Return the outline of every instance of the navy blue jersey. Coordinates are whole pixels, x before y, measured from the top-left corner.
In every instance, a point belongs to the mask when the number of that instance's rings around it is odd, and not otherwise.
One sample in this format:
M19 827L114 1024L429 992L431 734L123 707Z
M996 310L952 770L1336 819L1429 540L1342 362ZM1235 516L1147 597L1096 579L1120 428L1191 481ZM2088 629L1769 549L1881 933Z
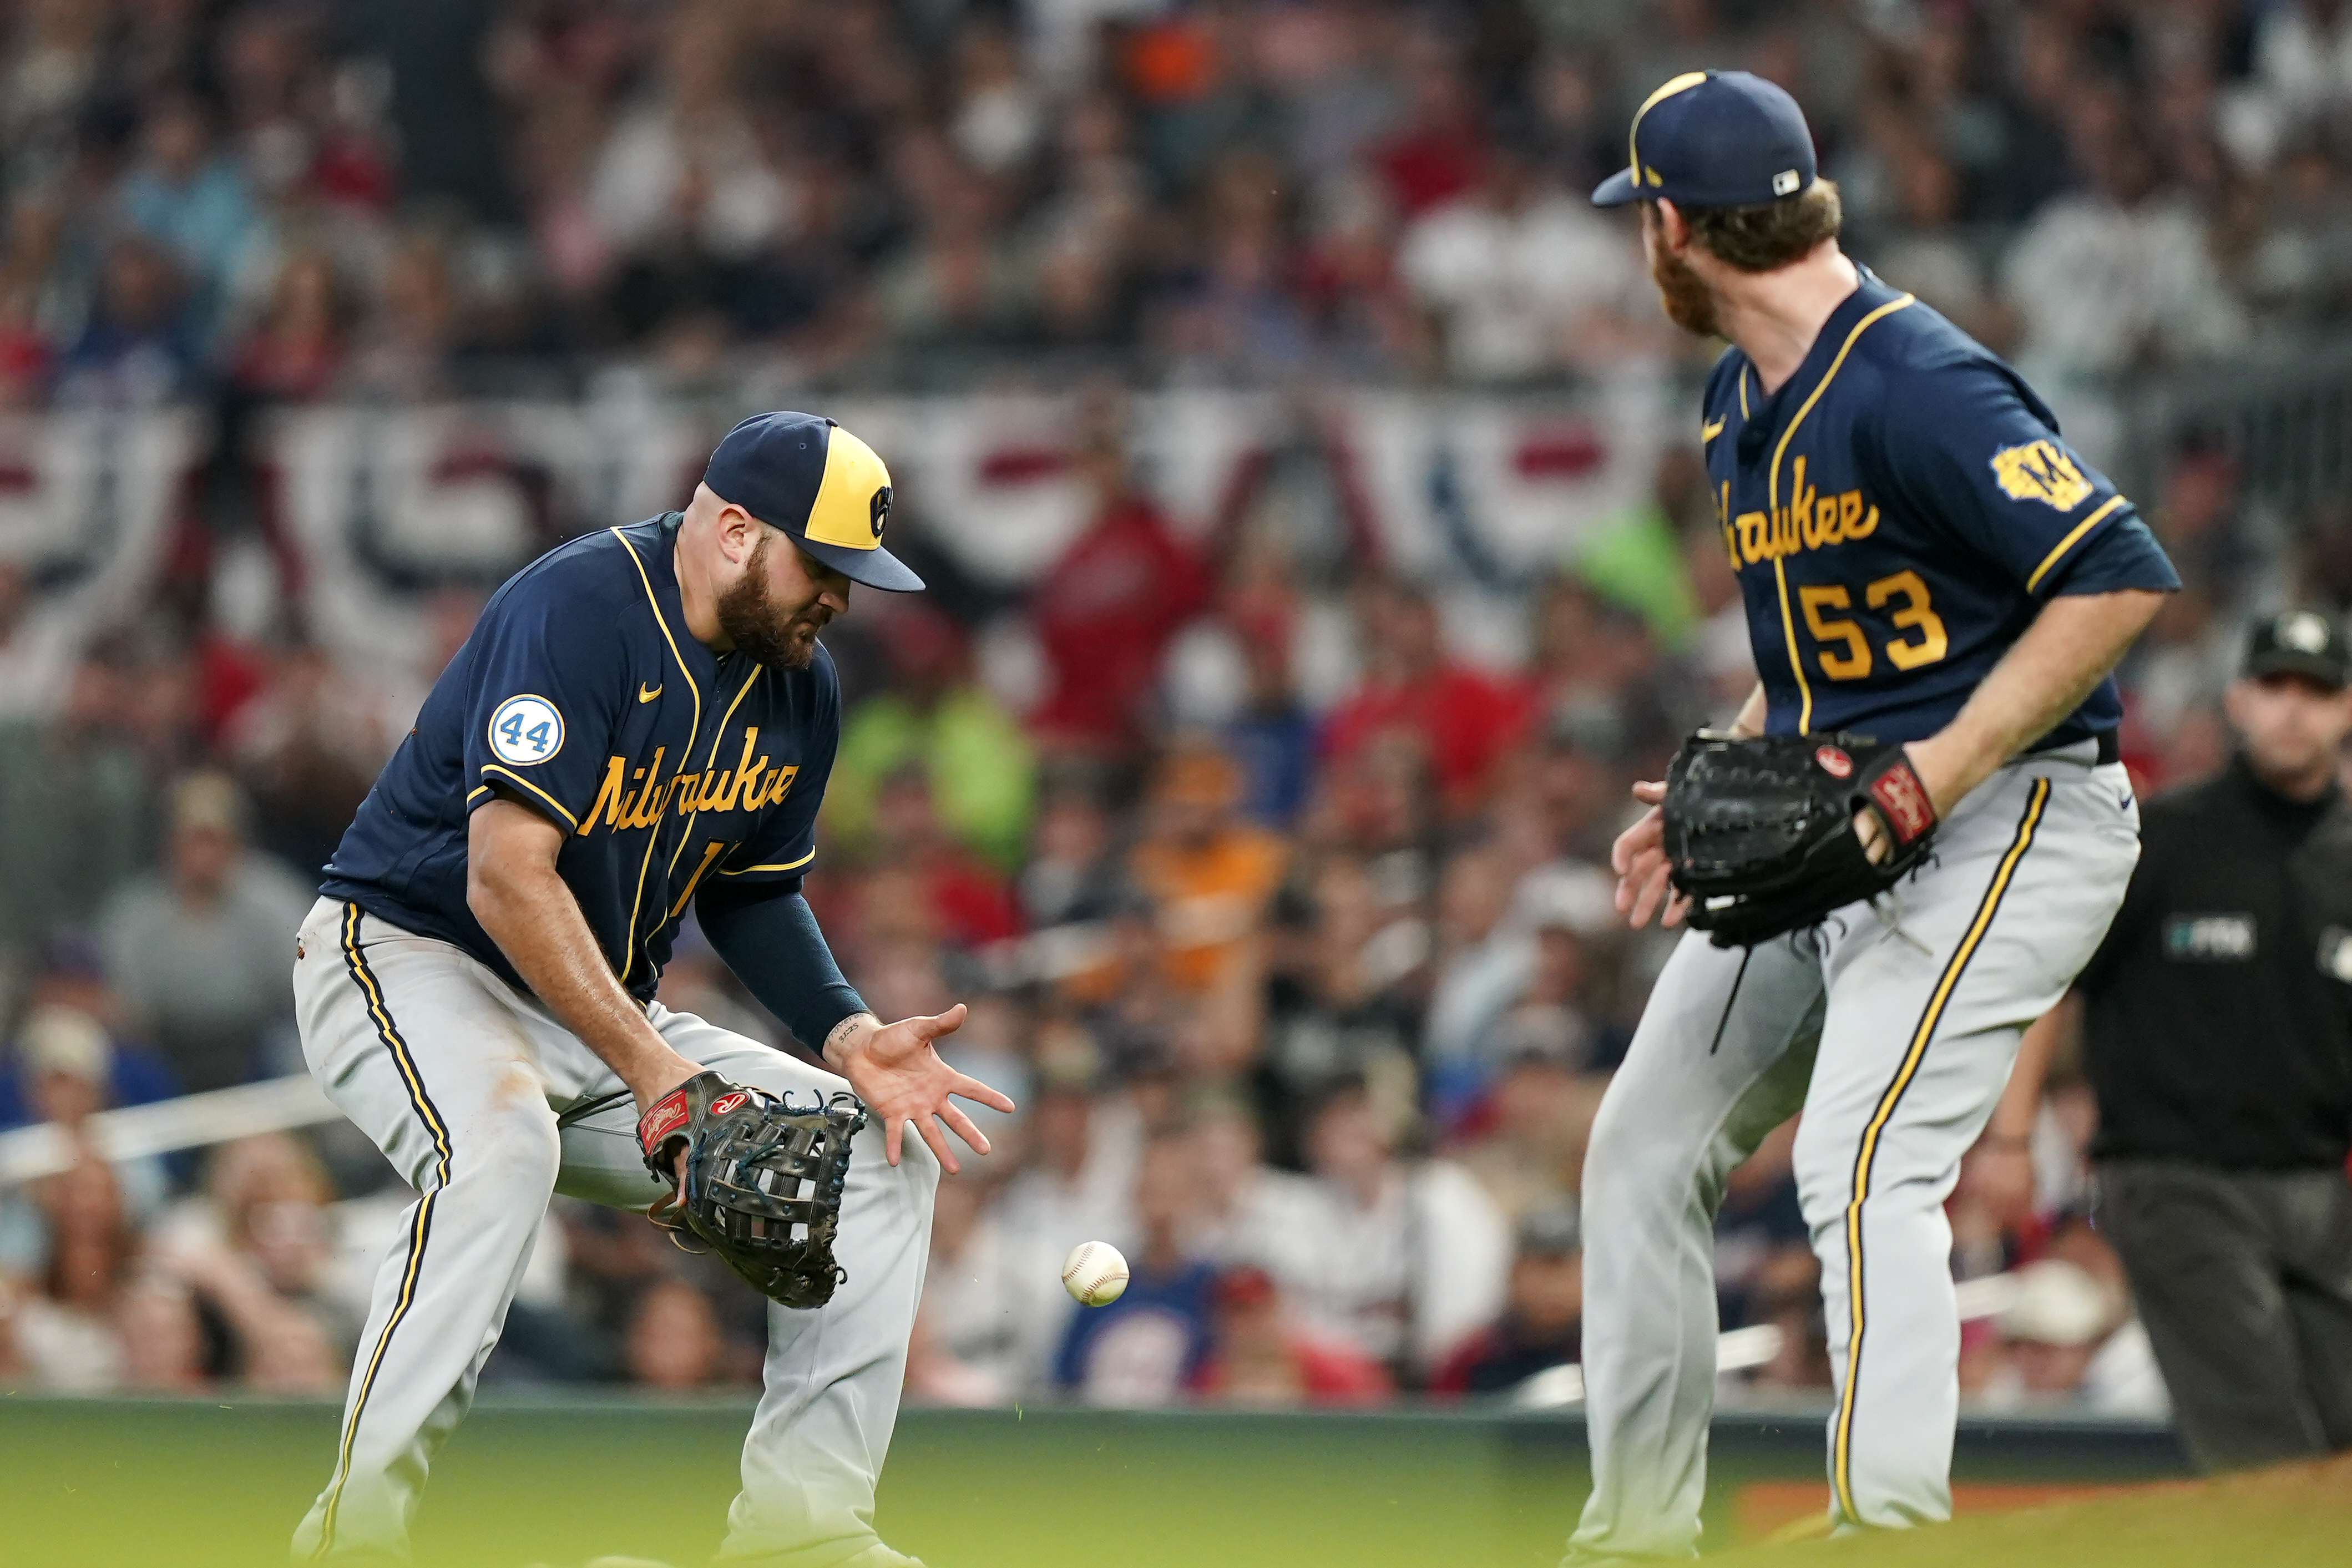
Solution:
M566 831L556 866L623 986L641 1000L651 997L677 924L703 881L795 883L814 858L814 822L837 746L840 701L835 670L822 647L806 671L769 670L742 656L715 656L687 632L672 563L678 513L576 539L532 563L502 586L423 705L416 725L384 769L328 865L321 889L407 930L457 944L520 987L522 982L471 913L465 895L469 812L499 794L523 803Z
M1936 312L1863 270L1859 288L1833 310L1795 375L1768 397L1751 363L1735 348L1719 360L1706 387L1701 436L1725 543L1740 584L1772 733L1847 729L1891 741L1920 740L1945 727L2051 595L2179 587L2178 575L2127 500L2063 441L2051 411L2015 372ZM2116 727L2121 699L2109 679L2037 745L2058 745Z

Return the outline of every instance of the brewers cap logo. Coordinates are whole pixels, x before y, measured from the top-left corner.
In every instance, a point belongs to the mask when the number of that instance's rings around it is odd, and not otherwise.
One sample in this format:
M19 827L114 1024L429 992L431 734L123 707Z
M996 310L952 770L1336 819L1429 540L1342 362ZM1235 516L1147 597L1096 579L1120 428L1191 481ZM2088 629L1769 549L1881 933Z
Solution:
M870 501L870 520L873 537L878 542L882 537L893 498L892 487L885 483L875 490Z
M507 699L494 711L488 728L488 744L499 760L512 766L530 766L546 762L559 753L564 739L564 722L558 710L547 699L526 693Z
M2093 493L2094 486L2082 473L2068 453L2048 438L1998 451L1990 461L2001 490L2014 500L2038 500L2062 512L2070 511Z

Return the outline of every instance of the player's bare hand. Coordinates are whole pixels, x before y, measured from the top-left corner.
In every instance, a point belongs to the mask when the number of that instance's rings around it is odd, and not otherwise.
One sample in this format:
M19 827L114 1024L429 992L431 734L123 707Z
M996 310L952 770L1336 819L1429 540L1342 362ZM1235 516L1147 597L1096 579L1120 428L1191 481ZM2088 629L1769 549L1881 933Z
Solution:
M1664 783L1644 781L1633 785L1633 798L1650 808L1615 839L1612 854L1612 868L1618 877L1614 906L1633 929L1642 929L1663 904L1662 926L1670 928L1680 925L1687 901L1672 893L1663 840Z
M899 1161L904 1130L911 1125L951 1174L960 1169L942 1130L950 1131L975 1152L986 1155L990 1142L951 1098L960 1098L1010 1114L1014 1103L1002 1093L952 1068L939 1056L933 1041L958 1029L968 1010L959 1003L941 1015L912 1017L887 1026L870 1025L826 1053L861 1100L886 1128L886 1158L894 1167Z

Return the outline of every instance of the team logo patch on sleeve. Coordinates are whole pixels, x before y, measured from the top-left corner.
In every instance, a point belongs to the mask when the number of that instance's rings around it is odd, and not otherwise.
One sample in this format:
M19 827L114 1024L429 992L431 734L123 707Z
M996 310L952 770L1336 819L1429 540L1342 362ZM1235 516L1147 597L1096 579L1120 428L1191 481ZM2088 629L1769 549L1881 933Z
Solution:
M564 737L564 721L556 708L543 697L527 694L509 698L497 708L488 725L488 742L493 753L503 763L516 766L529 766L547 762L560 752Z
M2012 500L2040 501L2062 512L2070 511L2093 493L2094 488L2067 453L2052 440L2039 439L1994 453L1990 462L2001 490Z

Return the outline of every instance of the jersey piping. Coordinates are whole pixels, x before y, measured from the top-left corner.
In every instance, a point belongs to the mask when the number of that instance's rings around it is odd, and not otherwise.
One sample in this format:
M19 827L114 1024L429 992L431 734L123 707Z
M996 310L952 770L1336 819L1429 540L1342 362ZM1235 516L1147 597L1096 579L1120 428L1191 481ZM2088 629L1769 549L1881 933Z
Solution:
M690 756L692 745L698 740L700 706L698 688L677 648L642 559L620 528L609 530L626 552L640 578L647 601L675 664L687 682L693 703L693 720L683 754ZM625 986L634 970L635 960L640 948L636 929L645 882L660 836L657 829L649 835L635 885L627 926L627 949L619 980Z
M1784 430L1775 448L1768 472L1768 506L1777 511L1779 470L1791 438L1838 374L1859 337L1876 321L1915 303L1915 296L1906 293L1871 310L1853 326L1831 363ZM1810 684L1805 677L1790 605L1784 565L1777 556L1773 562L1776 588L1791 668L1799 688L1801 702L1797 733L1809 733L1812 699ZM1744 396L1745 367L1741 382Z
M2025 591L2031 594L2044 575L2081 540L2098 524L2125 503L2125 498L2118 494L2112 497L2063 538L2035 569L2026 581Z

